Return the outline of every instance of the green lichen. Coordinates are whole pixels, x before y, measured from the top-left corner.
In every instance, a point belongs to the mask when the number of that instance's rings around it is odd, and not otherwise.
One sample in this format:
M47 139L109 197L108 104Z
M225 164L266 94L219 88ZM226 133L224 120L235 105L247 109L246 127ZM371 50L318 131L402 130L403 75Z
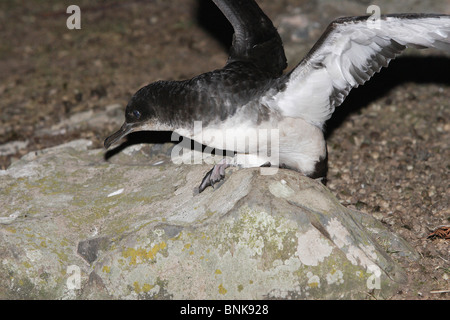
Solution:
M224 225L220 233L225 236L217 238L218 243L227 243L231 242L241 246L244 246L252 250L254 255L264 257L264 264L268 267L272 266L273 261L278 259L283 260L287 259L294 254L296 246L296 230L292 228L293 223L281 216L273 216L263 211L256 210L252 210L248 208L242 208L238 219L235 219L232 224Z

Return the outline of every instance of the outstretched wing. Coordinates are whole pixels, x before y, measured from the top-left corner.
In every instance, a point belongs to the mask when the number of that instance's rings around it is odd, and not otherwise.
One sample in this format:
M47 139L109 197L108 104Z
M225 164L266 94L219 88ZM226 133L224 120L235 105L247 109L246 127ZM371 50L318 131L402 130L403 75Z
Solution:
M233 40L228 62L229 63L236 61L251 61L258 67L275 76L281 75L283 70L287 67L286 59L281 39L271 20L262 11L254 0L213 0L216 5L222 12L231 24L234 30Z
M286 88L267 103L279 108L283 115L294 117L300 117L319 127L323 127L325 121L329 119L337 106L341 104L353 88L363 84L407 47L425 48L430 47L450 51L450 16L446 15L422 14L397 14L382 16L378 21L371 21L366 17L354 17L338 19L331 23L323 35L303 60L286 77Z

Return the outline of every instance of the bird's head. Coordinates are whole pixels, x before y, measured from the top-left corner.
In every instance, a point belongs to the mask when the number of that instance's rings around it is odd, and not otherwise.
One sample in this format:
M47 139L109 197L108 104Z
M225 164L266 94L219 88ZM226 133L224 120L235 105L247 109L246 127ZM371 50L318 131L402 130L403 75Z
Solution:
M160 126L159 120L157 117L158 101L159 83L154 83L140 89L140 90L135 93L127 105L125 112L125 121L119 130L104 140L104 145L107 150L110 146L118 141L128 134L134 131L147 130L158 130Z

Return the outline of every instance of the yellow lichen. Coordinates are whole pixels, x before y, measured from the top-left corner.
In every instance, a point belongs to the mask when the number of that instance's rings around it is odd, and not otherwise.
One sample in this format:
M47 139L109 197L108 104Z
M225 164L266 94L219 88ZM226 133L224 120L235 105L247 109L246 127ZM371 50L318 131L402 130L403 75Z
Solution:
M148 292L155 287L153 286L155 285L149 285L151 284L144 283L144 285L142 287L142 291L146 293L147 292Z
M5 230L11 233L16 233L17 232L15 228L11 227L7 227L6 229L5 227Z
M141 289L138 282L136 281L133 283L134 291L139 294L141 291Z
M167 245L163 240L162 242L155 245L148 251L144 248L139 247L138 249L130 248L126 249L123 253L123 257L126 258L130 258L129 266L130 265L136 265L137 263L141 263L144 261L150 260L154 260L156 258L156 254L161 250L166 249Z
M147 258L151 259L153 260L156 256L157 253L161 250L167 247L166 243L163 240L162 242L157 244L150 249L147 254Z
M219 291L219 294L225 295L227 292L227 291L223 286L221 283L218 287Z

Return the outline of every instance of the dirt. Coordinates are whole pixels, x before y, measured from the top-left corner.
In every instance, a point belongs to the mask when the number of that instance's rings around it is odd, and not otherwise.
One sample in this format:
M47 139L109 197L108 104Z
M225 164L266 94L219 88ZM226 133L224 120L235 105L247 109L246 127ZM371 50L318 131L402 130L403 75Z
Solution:
M159 79L184 79L223 66L230 41L230 29L225 20L205 1L188 0L120 1L76 1L82 11L81 30L69 30L66 26L68 1L43 1L0 1L0 109L0 168L5 169L13 162L28 152L56 145L79 138L88 138L94 142L94 147L101 147L105 137L118 128L111 124L71 131L61 131L56 135L43 130L78 113L90 110L100 114L111 104L126 104L131 95L142 86ZM438 226L450 224L449 196L450 148L450 80L448 76L450 57L433 51L431 59L425 54L412 54L391 63L391 67L377 75L367 85L354 90L327 125L329 161L328 186L344 205L373 215L387 225L391 230L405 238L421 254L418 261L398 260L408 272L409 282L392 298L397 299L450 299L450 241L426 238ZM258 1L269 17L282 17L301 8L311 19L332 20L334 12L320 13L310 2L289 0L281 1ZM302 41L310 48L326 24L311 29ZM277 18L275 25L283 19Z

